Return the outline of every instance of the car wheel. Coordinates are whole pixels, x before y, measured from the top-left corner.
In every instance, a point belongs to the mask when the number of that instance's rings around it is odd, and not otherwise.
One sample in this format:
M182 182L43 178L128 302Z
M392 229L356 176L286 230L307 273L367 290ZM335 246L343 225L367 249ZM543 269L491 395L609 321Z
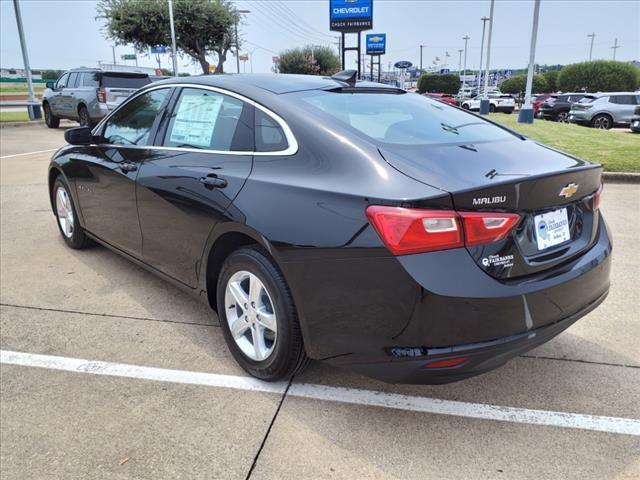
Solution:
M240 248L229 255L222 266L217 285L217 304L219 320L228 346L237 362L252 376L268 381L287 379L303 369L308 363L296 310L290 291L280 270L263 248L253 246Z
M49 128L59 128L60 119L53 114L50 107L48 103L44 103L43 105L45 125Z
M469 104L465 103L462 104L462 109L469 110L470 110L470 108Z
M496 106L492 104L490 104L490 108L489 109L490 113L495 113L496 109Z
M54 183L52 191L52 197L59 230L64 240L70 248L81 249L85 248L89 245L90 241L79 224L75 207L66 182L62 176L58 176Z
M611 128L613 123L611 117L606 114L599 114L594 117L591 122L591 127L599 129L607 129L607 130Z
M93 128L93 122L86 107L85 106L81 106L78 111L79 119L80 126L91 128Z
M561 123L568 123L568 116L569 116L568 112L561 112L556 116L556 120Z

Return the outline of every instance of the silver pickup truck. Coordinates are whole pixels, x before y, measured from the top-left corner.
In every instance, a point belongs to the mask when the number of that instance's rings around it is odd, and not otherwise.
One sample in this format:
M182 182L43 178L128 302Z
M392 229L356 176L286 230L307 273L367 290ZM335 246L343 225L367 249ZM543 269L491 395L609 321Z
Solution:
M152 82L147 73L107 71L96 69L81 68L67 71L55 82L47 82L43 98L43 108L46 125L50 128L57 128L61 119L77 120L83 126L92 127L131 94L141 87Z

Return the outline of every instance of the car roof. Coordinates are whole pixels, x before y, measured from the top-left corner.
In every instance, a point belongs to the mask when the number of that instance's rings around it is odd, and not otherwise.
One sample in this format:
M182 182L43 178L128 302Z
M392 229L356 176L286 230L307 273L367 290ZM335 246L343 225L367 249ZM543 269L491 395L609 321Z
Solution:
M240 92L244 90L252 90L256 88L276 94L281 94L309 90L326 90L336 88L349 88L348 83L329 77L323 76L288 74L222 74L220 75L206 75L183 77L175 77L155 83L156 86L165 83L175 83L213 86ZM397 87L366 81L358 81L355 88L369 88L397 90Z

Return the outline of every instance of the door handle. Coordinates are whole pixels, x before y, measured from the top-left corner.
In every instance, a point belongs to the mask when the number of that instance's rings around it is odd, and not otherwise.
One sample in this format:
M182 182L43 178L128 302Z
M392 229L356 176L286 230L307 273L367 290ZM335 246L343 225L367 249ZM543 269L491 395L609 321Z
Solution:
M224 179L213 176L209 176L205 177L201 177L199 181L204 184L206 188L210 189L217 188L223 188L227 186L228 182Z
M127 162L121 162L119 166L122 171L125 172L133 172L137 170L137 165L133 163Z

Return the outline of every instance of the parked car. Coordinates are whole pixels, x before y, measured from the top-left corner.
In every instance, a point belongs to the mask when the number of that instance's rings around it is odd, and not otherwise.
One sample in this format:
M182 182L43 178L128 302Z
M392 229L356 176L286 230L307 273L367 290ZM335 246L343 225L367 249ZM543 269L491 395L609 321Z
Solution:
M459 104L458 103L454 95L442 93L424 93L423 95L429 98L431 98L450 105L456 106Z
M507 94L493 93L489 93L488 98L490 102L490 112L501 112L511 114L515 108L515 100L513 96ZM475 98L467 99L462 102L461 107L464 109L475 111L479 111L480 109L481 96L476 96Z
M546 94L542 94L534 96L531 103L534 111L534 114L537 114L539 110L540 105L545 101L551 97L553 95L550 93L544 93ZM515 100L518 101L518 99Z
M141 87L151 83L149 76L144 73L105 71L98 69L78 68L66 72L55 82L47 82L42 103L46 125L50 128L58 128L60 119L67 119L76 120L83 126L93 126L131 94Z
M538 117L548 120L558 121L564 123L568 122L569 112L573 103L580 101L585 95L585 93L565 93L561 94L556 94L552 95L539 106Z
M602 166L571 157L463 110L386 85L356 81L356 71L346 71L330 77L289 75L244 75L173 78L146 86L127 99L92 130L82 126L64 132L69 145L55 152L48 171L50 200L62 238L70 248L85 248L92 239L157 274L216 309L223 334L234 358L250 374L269 381L292 377L311 358L340 365L385 381L408 383L446 383L486 372L551 339L600 304L608 293L611 246L606 225L599 211ZM97 269L99 258L83 257Z
M636 133L640 133L640 106L637 106L634 111L634 115L632 118L630 126L631 131Z
M634 113L635 107L640 104L640 93L636 92L613 92L609 93L586 94L580 101L572 105L569 115L569 122L590 126L594 128L605 129L609 129L616 125L624 125L629 126Z

